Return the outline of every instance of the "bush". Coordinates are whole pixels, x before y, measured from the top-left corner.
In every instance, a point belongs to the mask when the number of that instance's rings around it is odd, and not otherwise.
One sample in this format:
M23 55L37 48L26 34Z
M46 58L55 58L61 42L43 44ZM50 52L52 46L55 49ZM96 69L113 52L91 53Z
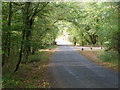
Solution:
M110 62L117 63L118 61L118 55L117 51L104 51L104 52L100 54L99 58L104 62Z
M42 52L39 52L34 55L30 56L29 55L29 59L28 63L35 62L39 62L37 61L44 62L48 61L48 56L44 55L44 54L43 50Z
M34 55L29 57L29 61L27 62L36 62L41 60L41 55Z
M30 55L28 61L28 63L33 62L37 62L41 60L42 53L44 52L40 51L38 53L37 51L34 55Z
M16 79L16 77L12 74L14 73L10 73L5 75L4 75L2 79L2 88L6 88L19 87L19 84L22 83L21 81Z

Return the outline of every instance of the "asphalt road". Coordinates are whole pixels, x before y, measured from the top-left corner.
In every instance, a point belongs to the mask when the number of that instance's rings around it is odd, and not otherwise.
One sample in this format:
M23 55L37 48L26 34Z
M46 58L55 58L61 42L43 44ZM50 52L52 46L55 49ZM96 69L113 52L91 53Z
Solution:
M118 86L118 73L116 72L99 65L86 58L78 53L76 48L71 46L59 46L59 48L57 52L53 55L51 63L49 65L50 72L48 73L52 75L51 80L51 81L55 81L54 82L54 84L51 84L53 88L117 88Z

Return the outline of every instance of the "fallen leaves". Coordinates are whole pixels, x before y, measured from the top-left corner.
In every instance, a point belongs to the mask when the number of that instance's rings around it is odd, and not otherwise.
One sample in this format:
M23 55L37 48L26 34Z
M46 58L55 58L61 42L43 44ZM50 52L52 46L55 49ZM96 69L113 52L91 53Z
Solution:
M118 71L118 67L116 67L116 64L111 63L107 62L103 62L97 57L101 54L100 53L99 51L86 51L88 50L84 51L80 51L80 49L78 52L89 59L97 63L97 64L101 64L100 65L108 68L113 70Z

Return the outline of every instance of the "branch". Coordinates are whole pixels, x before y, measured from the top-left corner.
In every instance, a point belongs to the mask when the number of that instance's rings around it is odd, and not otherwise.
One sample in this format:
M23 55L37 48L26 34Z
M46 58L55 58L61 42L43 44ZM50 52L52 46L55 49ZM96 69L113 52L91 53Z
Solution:
M36 7L34 12L30 18L30 20L33 19L33 18L37 13L42 11L48 4L50 2L47 2L39 11L38 8L39 4L36 6L38 7ZM37 10L38 10L38 11L37 12Z
M19 6L25 5L25 3L21 4L20 4L13 2L12 3Z
M33 13L30 17L29 20L30 20L34 17L37 10L39 6L39 2L36 6L36 7Z
M86 36L83 36L86 41L90 44L91 42L86 38L84 37Z
M48 1L41 9L36 12L37 13L43 10L49 3Z

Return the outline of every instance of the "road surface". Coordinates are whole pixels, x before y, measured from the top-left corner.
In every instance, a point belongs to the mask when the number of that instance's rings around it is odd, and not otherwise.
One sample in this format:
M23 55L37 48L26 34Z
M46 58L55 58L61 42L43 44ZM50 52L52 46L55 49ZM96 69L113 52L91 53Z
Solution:
M49 73L50 77L49 77L52 84L50 85L54 88L117 88L118 86L118 73L116 72L99 65L89 60L83 56L81 55L77 52L75 47L69 46L59 46L59 48L57 52L53 55L51 63L49 65Z

